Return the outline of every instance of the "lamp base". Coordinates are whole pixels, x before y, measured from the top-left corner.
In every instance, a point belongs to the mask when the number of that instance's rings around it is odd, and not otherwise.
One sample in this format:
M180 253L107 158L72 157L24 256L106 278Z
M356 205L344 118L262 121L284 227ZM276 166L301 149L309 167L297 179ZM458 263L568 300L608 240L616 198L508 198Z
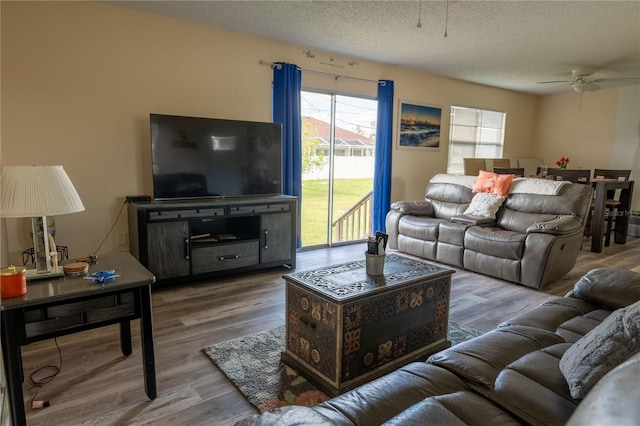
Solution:
M64 272L61 267L58 272L48 272L38 273L36 269L30 269L26 271L26 280L29 281L44 279L58 278L64 276Z

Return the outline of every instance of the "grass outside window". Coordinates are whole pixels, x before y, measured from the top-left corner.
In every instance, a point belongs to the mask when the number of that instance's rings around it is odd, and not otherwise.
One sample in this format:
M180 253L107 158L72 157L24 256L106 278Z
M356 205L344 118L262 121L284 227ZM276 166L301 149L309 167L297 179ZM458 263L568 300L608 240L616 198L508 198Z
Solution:
M301 214L302 218L301 229L303 246L309 246L327 244L328 200L329 182L326 178L317 180L302 180L302 209ZM334 184L333 217L334 221L353 206L371 191L373 187L373 178L359 178L357 179L335 179Z

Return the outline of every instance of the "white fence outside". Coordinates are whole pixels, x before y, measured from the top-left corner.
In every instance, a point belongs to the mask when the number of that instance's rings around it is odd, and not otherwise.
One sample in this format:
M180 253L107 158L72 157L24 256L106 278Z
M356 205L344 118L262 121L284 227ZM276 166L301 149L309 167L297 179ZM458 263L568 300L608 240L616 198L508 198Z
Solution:
M339 157L334 157L334 179L349 178L373 178L375 157ZM325 164L321 167L317 168L310 172L303 174L302 179L307 180L328 179L329 173L329 164L327 159Z

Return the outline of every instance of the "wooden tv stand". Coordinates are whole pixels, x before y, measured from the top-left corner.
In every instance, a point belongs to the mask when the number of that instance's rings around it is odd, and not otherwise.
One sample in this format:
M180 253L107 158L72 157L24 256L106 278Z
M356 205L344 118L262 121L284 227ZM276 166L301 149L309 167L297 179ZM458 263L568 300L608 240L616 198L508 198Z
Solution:
M157 277L159 283L172 283L279 266L295 269L297 216L297 197L280 195L276 196L242 197L181 201L160 201L128 204L130 253Z

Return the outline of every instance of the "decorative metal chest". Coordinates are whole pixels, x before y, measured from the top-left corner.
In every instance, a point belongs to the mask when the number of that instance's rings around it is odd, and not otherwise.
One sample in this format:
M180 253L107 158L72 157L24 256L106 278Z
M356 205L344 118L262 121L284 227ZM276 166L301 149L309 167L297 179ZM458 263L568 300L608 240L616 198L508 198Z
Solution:
M282 355L283 361L297 369L313 383L329 394L336 395L386 373L407 363L450 346L447 339L450 287L453 270L394 254L386 256L384 275L370 276L365 273L365 260L309 271L285 274L287 319L286 326L286 350Z

